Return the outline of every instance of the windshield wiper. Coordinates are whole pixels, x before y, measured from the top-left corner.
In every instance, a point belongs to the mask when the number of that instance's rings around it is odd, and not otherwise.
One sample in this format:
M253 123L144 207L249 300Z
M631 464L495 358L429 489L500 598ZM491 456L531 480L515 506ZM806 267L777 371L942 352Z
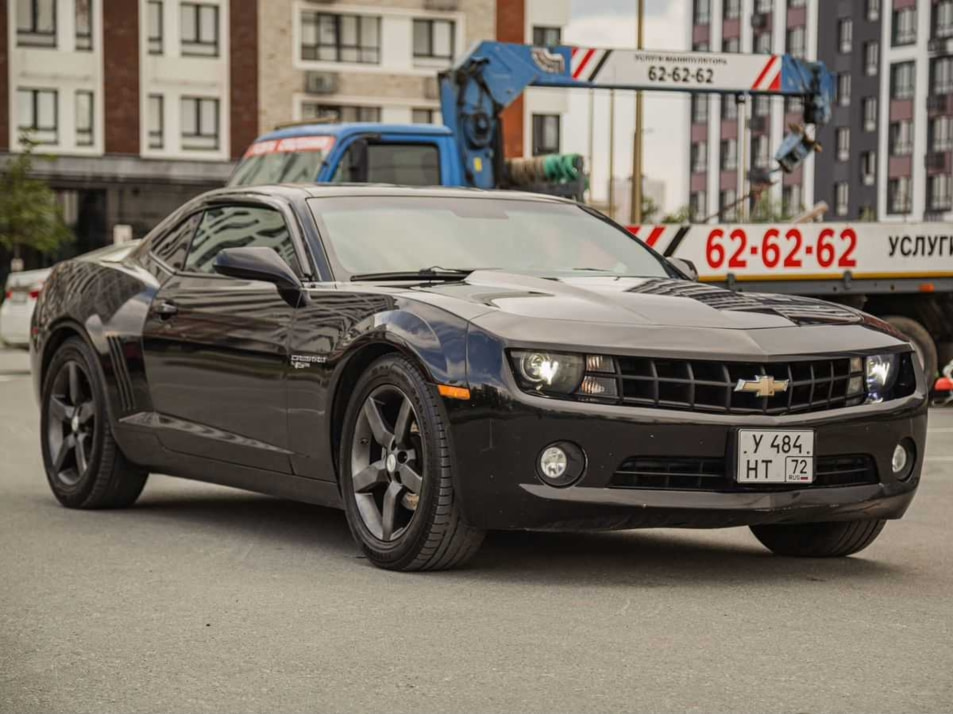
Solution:
M463 280L472 273L475 269L450 269L437 266L433 266L416 271L400 271L358 274L351 276L350 281L379 281L398 280L402 281L433 280Z

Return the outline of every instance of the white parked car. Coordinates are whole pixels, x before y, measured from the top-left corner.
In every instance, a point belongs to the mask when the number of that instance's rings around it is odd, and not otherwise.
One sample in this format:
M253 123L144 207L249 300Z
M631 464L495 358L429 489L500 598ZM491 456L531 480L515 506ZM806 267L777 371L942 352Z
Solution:
M12 273L8 276L4 291L4 299L0 308L0 343L12 347L28 349L30 334L30 324L34 308L44 283L51 272L51 268ZM122 260L138 245L139 241L132 241L121 244L107 246L85 254L80 257L117 262Z

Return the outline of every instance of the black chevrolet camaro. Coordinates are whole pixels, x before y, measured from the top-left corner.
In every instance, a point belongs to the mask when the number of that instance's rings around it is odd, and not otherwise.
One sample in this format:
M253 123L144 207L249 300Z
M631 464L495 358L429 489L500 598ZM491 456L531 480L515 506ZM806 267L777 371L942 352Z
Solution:
M476 552L487 529L603 529L748 526L771 551L790 556L845 556L865 548L910 505L920 478L927 418L926 383L908 343L884 322L849 308L802 298L729 292L694 282L690 265L660 256L594 211L562 200L523 194L434 189L291 185L215 191L193 200L163 222L121 263L77 259L56 266L35 309L31 350L42 423L42 453L50 486L62 504L79 509L130 506L153 471L342 508L355 538L374 564L396 570L440 569L460 565Z

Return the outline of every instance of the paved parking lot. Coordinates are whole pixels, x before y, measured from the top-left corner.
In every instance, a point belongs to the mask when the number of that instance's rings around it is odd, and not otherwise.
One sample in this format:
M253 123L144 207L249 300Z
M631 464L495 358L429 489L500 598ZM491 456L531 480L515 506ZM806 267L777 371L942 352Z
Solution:
M933 411L925 473L919 496L903 521L889 524L878 542L857 557L836 561L796 561L772 557L744 530L709 532L660 531L587 535L493 534L469 570L416 576L381 572L360 558L339 512L159 476L152 478L137 507L124 512L75 512L59 507L47 490L39 458L36 411L23 353L0 353L0 712L241 711L408 711L415 712L639 710L650 711L951 711L953 698L953 410Z

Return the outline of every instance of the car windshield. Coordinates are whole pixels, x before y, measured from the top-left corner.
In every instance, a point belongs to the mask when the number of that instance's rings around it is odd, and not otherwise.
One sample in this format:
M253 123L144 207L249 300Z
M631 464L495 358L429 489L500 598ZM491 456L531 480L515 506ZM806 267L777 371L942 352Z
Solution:
M572 203L482 197L370 196L311 199L310 204L331 257L350 275L396 272L412 272L439 268L450 270L495 269L553 275L581 272L664 278L670 274L658 258L624 230Z
M326 152L311 150L308 151L263 153L255 155L247 155L239 164L229 182L229 186L252 186L279 183L315 182L320 168Z

